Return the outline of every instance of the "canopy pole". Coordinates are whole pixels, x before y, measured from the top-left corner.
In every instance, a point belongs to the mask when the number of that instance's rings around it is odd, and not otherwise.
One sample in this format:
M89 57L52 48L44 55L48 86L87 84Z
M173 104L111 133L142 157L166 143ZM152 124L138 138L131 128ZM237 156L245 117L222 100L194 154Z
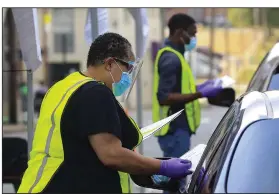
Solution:
M141 76L141 72L139 71L136 83L136 93L137 111L137 123L141 129L143 127L142 118L143 113L142 108L142 89ZM142 32L142 26L140 26L140 23L142 23L138 21L143 19L142 18L140 14L140 8L135 8L137 9L136 12L135 24L136 46L136 52L138 57L140 52L141 52L142 42L141 34ZM138 152L142 155L144 154L143 144L141 143L138 148ZM145 193L145 189L144 187L140 187L140 193Z
M94 41L98 36L98 17L97 8L90 8L89 11L90 11L91 21L91 28L92 38L92 42L94 42Z
M28 108L27 106L27 123L28 141L28 156L30 159L30 152L32 148L32 144L34 132L34 104L33 87L33 74L32 70L27 70L27 86L28 90L27 101Z

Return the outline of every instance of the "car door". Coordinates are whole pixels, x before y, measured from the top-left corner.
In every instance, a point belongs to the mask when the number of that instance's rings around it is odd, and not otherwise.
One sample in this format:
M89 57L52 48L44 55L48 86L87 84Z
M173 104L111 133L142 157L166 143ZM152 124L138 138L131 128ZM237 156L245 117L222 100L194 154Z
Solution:
M207 174L209 183L208 188L212 189L216 179L217 172L220 167L223 163L224 158L227 153L225 152L226 148L230 146L228 143L232 143L228 140L234 139L232 138L236 133L237 129L235 123L240 117L239 113L240 105L239 101L235 101L234 103L226 113L222 119L214 132L209 140L206 148L196 169L193 175L188 188L188 193L201 193L202 185L198 181L199 172L203 166L205 169L205 174Z

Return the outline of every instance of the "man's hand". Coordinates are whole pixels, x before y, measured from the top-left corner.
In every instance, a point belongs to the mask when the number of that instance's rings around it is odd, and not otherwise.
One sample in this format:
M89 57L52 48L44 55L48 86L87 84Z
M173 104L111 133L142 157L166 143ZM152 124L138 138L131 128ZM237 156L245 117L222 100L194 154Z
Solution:
M206 86L199 90L201 91L199 91L202 95L202 97L204 97L208 98L217 96L223 89L221 86L217 86L217 87L212 86L208 85L210 86Z
M205 87L208 86L213 86L213 85L215 81L213 80L208 80L203 83L198 85L197 86L197 90L199 91Z
M171 158L173 159L165 160L161 160L161 164L159 173L158 174L173 178L182 178L187 176L188 175L192 174L192 170L191 172L190 169L192 166L192 165L191 161L178 158Z

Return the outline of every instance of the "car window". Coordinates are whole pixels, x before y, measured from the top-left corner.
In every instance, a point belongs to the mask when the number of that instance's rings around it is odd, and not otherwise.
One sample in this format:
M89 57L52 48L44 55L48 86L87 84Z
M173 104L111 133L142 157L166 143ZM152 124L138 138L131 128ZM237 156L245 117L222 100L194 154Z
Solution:
M254 75L254 76L247 90L248 91L263 91L266 83L266 81L269 75L272 68L272 62L270 62L265 64L264 64L258 69Z
M268 89L269 90L279 90L279 73L274 75L273 75L269 84Z
M260 63L250 82L247 89L247 92L253 90L251 89L258 85L257 83L258 77L262 74L259 72L265 72L263 71L267 68L265 68L265 64L267 63L267 59L269 55L270 52L268 52Z
M279 47L279 43L276 43L272 49L267 53L259 65L251 80L249 84L246 92L253 91L263 91L267 90L267 84L269 83L266 83L268 77L273 66L275 65L274 62L278 58L279 54L278 55Z
M192 187L194 192L198 192L200 188L200 186L198 182L197 181L199 170L203 167L205 167L206 173L210 173L211 172L206 171L210 169L210 163L212 159L217 160L219 160L221 156L220 154L223 151L217 152L221 144L227 136L226 135L230 133L232 130L232 126L237 116L237 114L239 110L239 103L237 100L230 108L226 113L212 135L208 142L206 149L203 154L196 170L192 177L192 180L190 184L189 191L187 192L191 193ZM209 177L212 178L214 177Z
M226 182L227 182L227 193L279 193L279 186L278 182L279 178L279 140L278 142L279 132L278 128L279 124L279 119L272 119L268 120L264 120L258 121L249 126L244 132L239 142L232 159Z

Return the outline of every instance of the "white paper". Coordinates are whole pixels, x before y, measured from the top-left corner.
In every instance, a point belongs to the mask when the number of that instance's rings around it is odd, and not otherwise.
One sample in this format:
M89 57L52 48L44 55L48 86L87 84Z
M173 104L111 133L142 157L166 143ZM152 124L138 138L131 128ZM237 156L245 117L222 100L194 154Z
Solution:
M235 82L235 80L229 76L227 75L224 76L220 78L215 79L214 86L214 87L221 86L223 88L227 88L232 86Z
M23 59L28 70L32 70L34 71L40 66L42 62L41 51L39 34L38 27L37 9L35 8L12 8L12 10L17 30Z
M191 161L192 162L192 166L190 170L195 171L196 168L206 147L206 145L204 144L200 144L198 145L186 153L182 156L179 158L184 159L186 159Z
M184 109L180 110L179 112L175 113L172 115L166 118L156 122L141 129L141 132L143 136L143 141L148 138L153 134L159 130L167 124L169 123L182 113L182 112Z
M108 13L108 12L107 8L97 8L98 26L98 33L99 35L103 34L107 32L109 28ZM91 22L91 13L88 9L88 11L85 28L85 39L87 44L90 45L91 45L92 41Z

